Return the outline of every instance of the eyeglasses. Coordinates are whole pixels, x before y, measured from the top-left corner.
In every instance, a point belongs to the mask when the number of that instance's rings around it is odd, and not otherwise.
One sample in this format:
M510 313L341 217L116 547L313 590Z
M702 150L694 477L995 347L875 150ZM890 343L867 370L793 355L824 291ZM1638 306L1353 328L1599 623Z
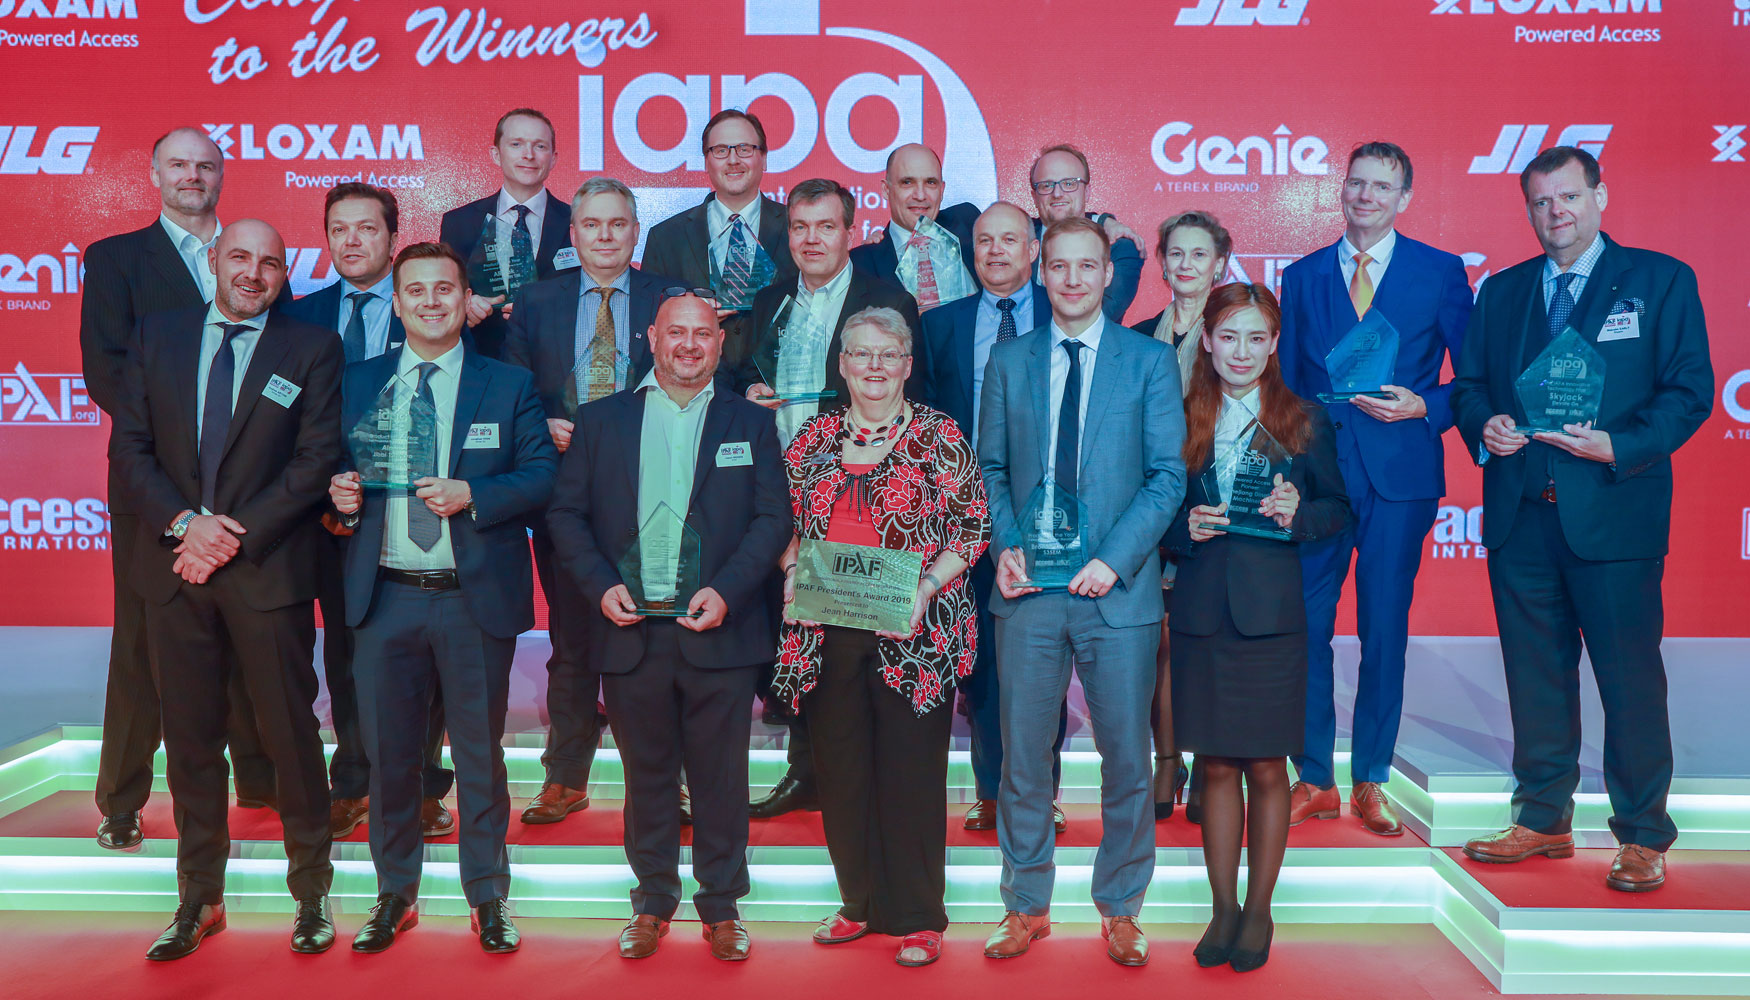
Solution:
M1066 178L1057 180L1045 180L1032 182L1032 190L1038 195L1048 195L1060 189L1065 193L1072 193L1078 190L1087 183L1087 178Z
M751 157L755 152L764 152L764 148L758 144L750 143L740 143L738 144L717 144L707 147L705 151L712 159L726 159L732 151L740 158L746 159Z
M1388 197L1402 190L1402 186L1395 186L1383 181L1377 181L1369 182L1359 178L1350 178L1345 181L1345 189L1351 193L1358 194L1365 189L1370 189L1377 197Z
M682 297L691 295L715 303L718 293L712 289L677 285L668 287L661 291L661 301L665 301L671 298Z
M883 367L894 367L912 355L894 350L883 351L878 353L865 349L842 351L843 356L856 366L863 367L870 367L872 360L879 359Z

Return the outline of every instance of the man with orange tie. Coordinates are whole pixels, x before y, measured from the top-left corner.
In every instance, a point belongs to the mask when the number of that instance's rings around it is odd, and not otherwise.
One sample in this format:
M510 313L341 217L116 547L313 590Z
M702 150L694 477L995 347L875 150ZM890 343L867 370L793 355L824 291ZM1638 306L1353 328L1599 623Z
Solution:
M1361 657L1353 710L1350 809L1370 832L1383 836L1401 836L1403 824L1381 788L1389 777L1401 715L1412 588L1422 548L1444 492L1442 433L1453 424L1449 383L1440 383L1444 356L1459 354L1473 297L1461 259L1395 232L1395 220L1411 203L1412 165L1406 152L1393 143L1375 141L1359 145L1352 151L1340 202L1347 226L1342 239L1290 265L1283 274L1280 358L1285 382L1308 401L1334 389L1325 358L1335 344L1371 311L1379 311L1401 338L1394 373L1381 388L1391 399L1363 396L1326 405L1337 433L1339 462L1355 514L1351 528L1326 540L1301 546L1309 648L1305 751L1293 759L1299 780L1292 786L1291 827L1311 818L1335 819L1342 809L1333 767L1336 730L1332 643L1338 602L1354 552Z

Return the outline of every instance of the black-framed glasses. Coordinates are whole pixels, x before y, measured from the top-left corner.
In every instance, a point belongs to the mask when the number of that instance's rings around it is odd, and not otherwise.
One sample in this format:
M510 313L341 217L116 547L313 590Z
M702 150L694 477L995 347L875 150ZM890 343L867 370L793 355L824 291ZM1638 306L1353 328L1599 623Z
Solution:
M689 296L695 296L716 304L718 293L712 289L679 285L663 288L658 305L672 298Z
M1065 193L1073 193L1087 183L1087 178L1072 177L1063 179L1034 181L1031 186L1035 193L1041 195L1049 195L1060 189Z
M732 151L739 157L743 159L749 158L757 152L764 152L764 147L758 144L752 143L724 144L720 143L709 146L705 151L711 158L721 160L727 158Z

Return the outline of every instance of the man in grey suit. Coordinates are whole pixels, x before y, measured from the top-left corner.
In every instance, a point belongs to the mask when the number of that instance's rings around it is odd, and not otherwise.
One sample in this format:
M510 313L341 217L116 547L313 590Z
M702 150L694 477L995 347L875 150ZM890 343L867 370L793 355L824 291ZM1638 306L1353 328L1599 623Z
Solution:
M1158 544L1185 495L1184 422L1176 358L1166 346L1103 318L1100 304L1112 274L1109 239L1097 223L1075 216L1050 225L1042 244L1044 284L1052 305L1051 323L992 348L980 402L979 457L989 496L998 566L990 604L1003 676L1000 699L1005 754L998 809L998 834L1004 859L1001 892L1008 912L986 942L986 957L1015 958L1048 933L1054 873L1052 750L1072 666L1081 680L1102 760L1102 839L1095 858L1092 888L1110 958L1127 966L1147 963L1147 942L1136 920L1155 867L1149 712L1163 607ZM1062 592L1028 586L1017 513L1047 480L1079 500L1085 509L1081 540L1091 557Z

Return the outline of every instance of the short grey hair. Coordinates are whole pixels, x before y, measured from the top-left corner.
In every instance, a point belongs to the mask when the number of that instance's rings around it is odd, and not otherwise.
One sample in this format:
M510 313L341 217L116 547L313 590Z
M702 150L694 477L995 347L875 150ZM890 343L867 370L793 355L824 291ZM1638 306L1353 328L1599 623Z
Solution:
M841 334L841 340L848 339L849 331L858 326L870 327L897 340L902 346L905 352L910 353L913 345L913 332L903 315L896 310L889 307L867 307L853 314L845 321Z
M598 194L609 193L617 194L624 198L631 211L634 223L638 220L637 204L636 197L628 186L618 179L607 176L598 176L585 181L577 191L571 203L571 209L574 216L580 212L582 203L585 199Z

